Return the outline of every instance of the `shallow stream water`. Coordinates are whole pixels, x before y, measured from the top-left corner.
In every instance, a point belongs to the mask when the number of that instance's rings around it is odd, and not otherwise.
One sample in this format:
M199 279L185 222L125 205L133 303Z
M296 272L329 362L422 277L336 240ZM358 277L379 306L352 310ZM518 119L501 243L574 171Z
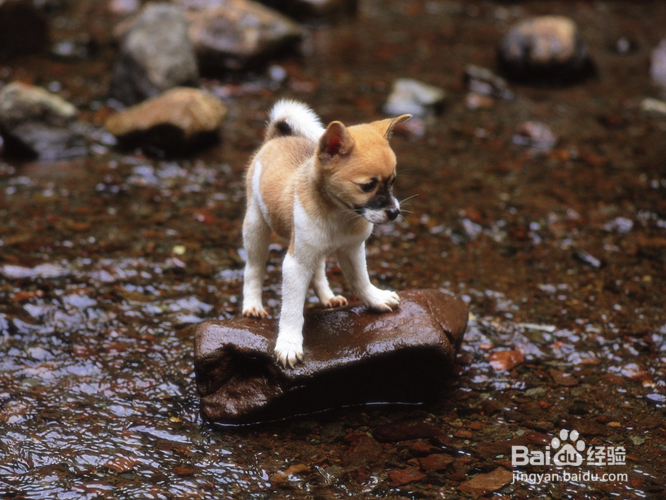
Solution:
M578 431L587 448L624 449L627 459L620 465L527 467L523 472L625 474L618 481L558 480L533 484L525 480L498 486L493 498L657 498L666 494L666 368L666 117L640 111L643 98L660 96L648 73L649 52L666 34L666 6L661 2L410 2L362 0L358 19L310 31L301 56L278 62L288 78L280 83L261 73L232 81L204 80L201 84L229 106L221 144L192 158L158 159L116 150L99 125L110 111L106 98L112 53L109 18L101 16L101 2L81 2L56 15L54 38L66 40L83 31L94 34L100 50L87 59L67 61L34 56L0 67L1 81L28 80L58 92L81 108L91 139L88 158L52 163L0 159L0 488L3 498L406 498L475 497L479 493L458 489L477 475L512 469L511 446L545 451L562 429ZM396 77L412 77L447 90L447 106L441 116L419 120L392 140L400 165L395 190L407 211L395 225L377 227L367 246L372 280L389 288L436 287L468 300L472 316L451 388L436 406L352 408L245 428L215 426L201 419L194 380L192 326L205 319L238 316L243 265L240 232L244 207L243 176L246 159L260 142L267 109L280 96L307 101L325 119L354 123L382 118L381 108ZM463 75L467 63L494 68L496 43L513 21L544 13L566 14L578 22L597 67L598 77L568 88L551 89L511 85L515 100L494 100L489 109L468 110ZM560 139L553 149L540 151L514 143L515 128L528 120L546 123ZM279 267L284 248L273 243L265 297L273 313L279 309ZM418 459L439 454L452 458L444 468L433 470ZM347 290L333 261L329 269L334 289ZM621 54L615 48L622 37L634 41L636 50Z

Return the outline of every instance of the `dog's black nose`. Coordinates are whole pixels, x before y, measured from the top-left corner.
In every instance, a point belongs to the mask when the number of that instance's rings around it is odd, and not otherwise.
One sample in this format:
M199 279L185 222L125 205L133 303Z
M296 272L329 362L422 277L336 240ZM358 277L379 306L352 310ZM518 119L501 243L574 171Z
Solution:
M392 221L396 219L400 213L400 210L397 208L391 208L393 209L388 209L386 210L386 214L389 220Z

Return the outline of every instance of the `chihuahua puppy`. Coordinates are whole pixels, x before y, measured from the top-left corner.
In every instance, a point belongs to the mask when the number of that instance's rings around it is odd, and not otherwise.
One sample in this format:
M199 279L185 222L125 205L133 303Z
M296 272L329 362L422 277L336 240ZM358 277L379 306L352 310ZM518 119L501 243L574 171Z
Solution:
M410 115L347 127L338 121L332 122L324 129L318 117L306 105L293 101L282 100L272 108L263 145L250 160L246 176L247 210L243 225L243 240L247 255L243 291L243 316L265 319L268 315L262 304L262 290L271 231L288 242L288 250L283 263L282 304L278 335L274 351L276 357L283 366L292 368L303 359L303 308L310 282L323 307L339 307L347 304L347 299L332 292L325 274L326 258L335 253L342 271L353 291L366 306L377 311L390 311L398 307L400 299L396 293L380 289L371 284L366 267L365 241L371 233L374 224L383 224L395 220L400 213L400 204L393 195L392 188L396 175L396 158L388 142L394 127L410 118Z

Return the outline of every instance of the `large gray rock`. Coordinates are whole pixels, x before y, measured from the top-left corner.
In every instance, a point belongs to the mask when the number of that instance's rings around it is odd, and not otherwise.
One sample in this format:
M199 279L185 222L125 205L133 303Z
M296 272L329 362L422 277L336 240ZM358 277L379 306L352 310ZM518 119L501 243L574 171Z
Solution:
M590 58L587 47L574 21L564 16L540 16L520 22L510 28L501 40L498 50L498 57L501 70L507 78L514 81L544 85L560 85L578 82L594 74L594 66Z
M274 57L278 57L294 48L301 39L304 33L303 28L292 20L276 11L258 3L248 0L176 0L177 4L184 8L189 22L189 35L194 44L202 73L217 74L233 71L245 70L264 65Z
M0 133L4 140L4 149L7 155L21 156L46 160L54 160L87 154L84 136L84 127L78 118L78 110L72 104L40 87L14 82L0 89Z
M357 304L335 310L321 310L306 314L304 333L305 362L292 369L283 369L272 354L277 330L277 321L237 318L221 321L207 321L198 326L195 333L195 371L203 414L210 420L232 423L264 421L344 406L381 402L390 403L424 402L437 398L448 381L466 328L468 312L466 302L436 290L411 290L400 293L401 303L399 309L390 313L376 314Z
M128 147L140 147L145 151L172 154L187 153L199 147L215 141L219 138L219 128L227 112L226 107L216 98L210 94L198 89L178 87L109 117L104 125L107 130L119 139L122 144Z
M135 104L177 86L196 86L199 75L195 52L188 33L188 24L182 12L178 7L164 3L146 5L140 14L123 36L113 71L110 91L111 95L127 105Z

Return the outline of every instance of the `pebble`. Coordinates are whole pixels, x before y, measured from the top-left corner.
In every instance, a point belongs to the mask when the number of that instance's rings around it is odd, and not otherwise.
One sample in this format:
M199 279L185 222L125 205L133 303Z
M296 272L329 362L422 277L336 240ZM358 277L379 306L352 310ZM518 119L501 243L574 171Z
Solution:
M5 155L35 158L42 160L54 160L86 155L86 148L83 125L79 119L79 113L74 105L43 88L18 82L14 82L0 89L0 133L3 138Z
M142 149L162 151L171 154L186 153L217 139L220 126L227 112L226 108L217 98L206 92L195 88L177 87L144 102L109 117L104 125L107 130L119 139L120 143L128 147L141 147ZM178 254L175 246L173 252Z
M187 21L179 8L173 5L164 3L147 4L123 36L113 70L110 90L111 96L129 106L158 95L164 91L177 86L196 86L199 74L195 51L188 34Z
M383 109L386 114L393 116L398 116L404 114L409 114L422 117L424 116L440 114L443 109L446 97L445 91L441 89L421 82L417 80L406 78L401 78L394 81L391 93Z
M410 290L400 292L401 302L399 309L391 313L377 314L368 311L357 303L341 309L314 311L306 314L304 330L305 362L292 369L283 369L272 355L277 329L276 319L258 321L248 318L238 318L200 323L195 332L195 373L204 415L211 420L231 423L264 421L354 404L426 401L440 397L443 385L451 376L456 354L460 348L468 317L468 305L461 300L437 290ZM378 440L392 440L399 436L411 435L415 438L442 433L437 427L426 422L413 426L401 425L393 432L388 428L378 430L374 437Z
M586 46L574 21L564 16L540 16L520 22L510 28L501 40L498 49L498 58L501 71L511 80L544 85L558 85L576 83L594 74L594 68Z
M484 96L490 96L510 100L515 98L514 92L510 90L508 84L505 79L496 75L489 69L470 64L466 66L464 74L464 82L471 93Z
M662 115L666 115L666 101L664 101L652 98L646 98L641 101L640 105L640 109L645 112L657 114Z
M543 123L534 121L528 121L518 125L512 139L515 144L545 150L550 150L557 144L558 138L549 126Z
M651 51L650 60L650 74L653 81L666 93L666 37L659 42L659 44Z

